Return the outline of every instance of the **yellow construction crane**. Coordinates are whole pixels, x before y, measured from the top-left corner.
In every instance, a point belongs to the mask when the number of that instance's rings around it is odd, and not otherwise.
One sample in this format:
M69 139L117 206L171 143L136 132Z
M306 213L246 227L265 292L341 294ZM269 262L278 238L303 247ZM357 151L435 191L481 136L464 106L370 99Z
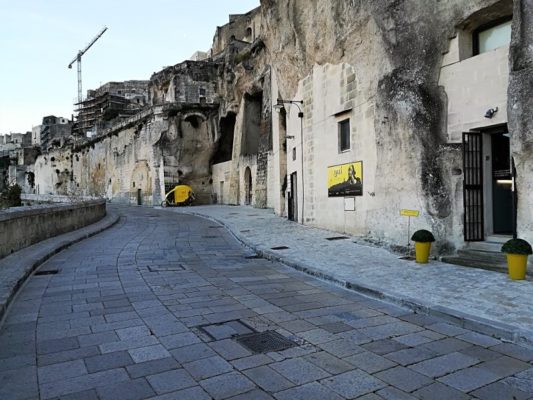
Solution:
M83 99L82 96L82 86L81 63L81 58L88 50L105 32L109 28L104 27L96 36L83 50L79 50L75 57L68 66L69 69L71 69L73 63L77 61L78 86L78 103L81 103Z

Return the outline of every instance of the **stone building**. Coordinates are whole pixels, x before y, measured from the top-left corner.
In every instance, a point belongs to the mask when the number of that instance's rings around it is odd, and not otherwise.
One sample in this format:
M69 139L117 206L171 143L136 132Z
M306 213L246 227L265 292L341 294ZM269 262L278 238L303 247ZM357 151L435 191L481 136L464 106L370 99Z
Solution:
M73 129L74 133L83 136L95 136L102 130L111 126L118 121L125 119L139 112L147 104L147 89L148 81L138 80L132 80L121 82L109 82L94 90L88 90L86 99L77 105L77 118Z
M22 147L26 147L31 145L31 132L27 132L25 133L12 133L8 134L0 135L0 151L7 151L18 148Z
M31 193L33 189L34 175L27 170L32 170L37 156L40 154L40 148L32 146L32 132L23 133L15 133L4 135L0 135L0 192L4 191L8 185L18 184L25 192Z
M50 116L43 117L42 124L32 128L31 145L41 147L45 152L51 147L59 147L63 145L65 140L69 139L72 134L72 129L73 125L71 121L63 117L57 117L52 115Z
M202 203L246 204L274 209L276 213L297 222L361 236L393 246L405 246L407 222L400 209L419 210L420 216L412 221L413 227L431 229L438 239L436 251L450 254L474 241L500 242L514 233L533 242L531 155L533 84L533 8L530 0L484 0L435 2L376 0L368 3L355 0L262 0L260 7L242 15L231 16L228 25L217 27L210 55L206 60L184 62L154 74L148 85L148 107L103 131L84 145L58 151L52 164L50 156L37 159L36 179L44 192L76 190L116 201L154 205L160 204L166 189L179 182L192 185Z

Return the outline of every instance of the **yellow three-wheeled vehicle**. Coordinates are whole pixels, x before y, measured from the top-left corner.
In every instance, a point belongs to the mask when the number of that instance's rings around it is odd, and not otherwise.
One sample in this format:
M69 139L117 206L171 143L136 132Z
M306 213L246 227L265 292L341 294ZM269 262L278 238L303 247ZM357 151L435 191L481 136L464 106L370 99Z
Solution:
M165 200L160 204L164 207L169 206L186 206L191 205L195 198L194 192L190 186L186 185L176 185L173 189L166 193Z

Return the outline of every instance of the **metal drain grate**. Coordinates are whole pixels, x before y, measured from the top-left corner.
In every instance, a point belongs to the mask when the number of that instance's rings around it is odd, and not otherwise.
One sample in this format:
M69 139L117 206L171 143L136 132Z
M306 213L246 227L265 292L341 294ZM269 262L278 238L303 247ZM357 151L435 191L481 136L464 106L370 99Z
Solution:
M290 340L275 331L266 331L262 332L240 335L233 338L240 344L255 353L263 353L275 351L280 351L297 346L297 343Z
M202 236L202 238L209 239L217 238L220 236L212 235L208 235L206 236Z
M57 269L53 269L55 270L44 270L35 272L35 274L33 275L38 276L53 275L59 273L59 270Z
M147 267L150 272L166 272L179 271L183 271L187 269L181 264L177 264L179 265L165 266L149 266Z
M341 240L348 239L348 237L344 236L336 236L334 237L329 237L325 239L329 241Z
M255 254L254 255L250 255L245 257L245 259L262 259L263 257L261 255Z
M273 247L270 249L275 250L285 250L290 248L286 246L276 246L278 247Z
M248 230L242 230L239 232L245 233L250 232L250 230L246 229Z

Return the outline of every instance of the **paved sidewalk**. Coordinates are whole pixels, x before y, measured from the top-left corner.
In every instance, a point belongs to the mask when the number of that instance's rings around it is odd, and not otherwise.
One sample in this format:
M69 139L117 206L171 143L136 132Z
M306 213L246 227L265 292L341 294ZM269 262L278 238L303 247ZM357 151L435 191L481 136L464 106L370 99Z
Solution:
M53 237L20 250L6 257L0 259L0 323L4 315L7 308L12 301L20 287L21 287L32 272L40 265L52 256L71 245L105 230L115 224L119 218L118 214L109 211L104 218L97 222L77 230Z
M265 257L281 261L290 266L341 285L427 314L446 318L466 328L533 347L533 283L530 278L525 281L511 281L505 274L478 269L468 268L432 261L427 265L419 265L412 261L400 260L398 256L383 249L354 243L355 239L329 241L325 238L341 235L331 231L304 226L279 217L270 210L230 206L201 206L172 209L176 212L205 216L223 224L241 241ZM288 246L286 250L271 250L280 246Z

